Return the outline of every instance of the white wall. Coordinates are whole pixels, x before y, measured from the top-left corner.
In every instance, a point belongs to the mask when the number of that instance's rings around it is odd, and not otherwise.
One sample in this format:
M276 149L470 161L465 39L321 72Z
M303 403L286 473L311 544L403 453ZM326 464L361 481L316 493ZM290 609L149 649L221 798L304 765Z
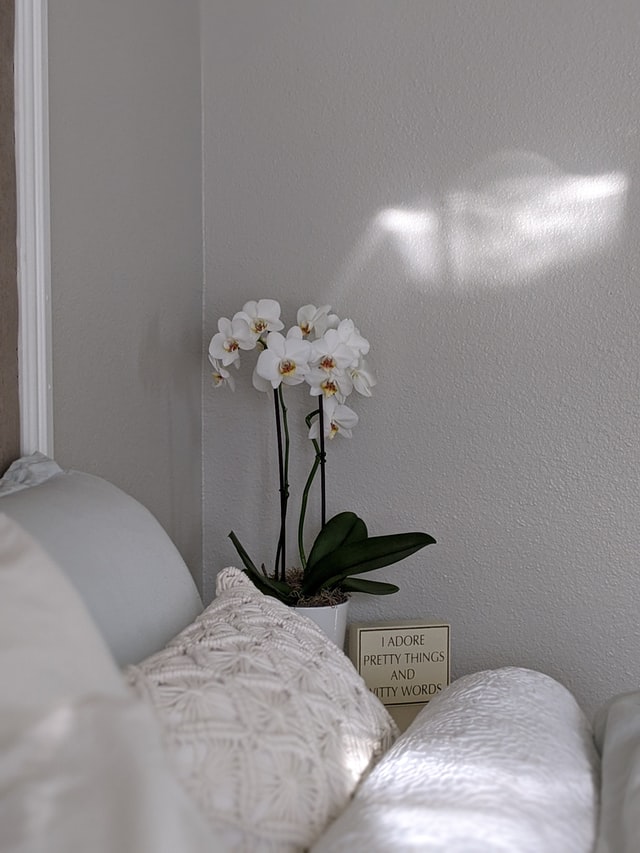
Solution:
M231 5L202 0L202 27L205 138L206 338L213 334L217 317L235 312L245 299L274 296L291 312L305 301L330 302L341 315L352 315L369 339L379 380L374 399L359 401L361 421L353 440L330 447L330 510L358 509L376 533L425 528L439 544L377 575L402 585L397 597L354 602L354 619L446 619L453 625L453 674L509 664L537 667L565 681L588 710L615 691L636 687L640 679L640 573L639 224L640 9L636 1L563 0L559 2L378 0L237 0ZM270 407L251 390L248 370L235 397L206 388L205 399L205 549L208 594L216 571L237 558L226 535L232 526L258 560L272 561L277 526Z
M196 0L108 0L51 0L49 8L51 195L55 455L60 464L101 474L143 501L167 529L197 576L201 565L201 306L202 272L199 11Z

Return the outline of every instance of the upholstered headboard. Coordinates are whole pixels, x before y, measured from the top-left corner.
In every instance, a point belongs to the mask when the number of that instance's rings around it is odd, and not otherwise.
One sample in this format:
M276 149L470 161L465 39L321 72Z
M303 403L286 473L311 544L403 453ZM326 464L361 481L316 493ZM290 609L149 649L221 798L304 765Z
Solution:
M119 665L137 662L161 647L195 618L202 611L202 603L191 575L175 546L153 515L137 501L104 479L76 471L63 471L55 462L39 453L16 461L0 481L0 511L16 521L34 538L64 571L81 595Z

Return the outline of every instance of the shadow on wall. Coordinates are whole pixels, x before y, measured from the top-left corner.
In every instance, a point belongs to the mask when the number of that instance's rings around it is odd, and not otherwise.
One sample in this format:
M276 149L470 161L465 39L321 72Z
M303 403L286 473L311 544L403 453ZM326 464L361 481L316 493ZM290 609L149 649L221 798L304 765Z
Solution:
M409 278L437 288L445 281L458 290L495 287L525 283L565 263L586 258L602 251L615 243L621 232L628 181L624 173L614 172L597 175L576 175L564 173L550 161L533 153L515 151L496 154L465 175L458 186L447 192L440 204L421 204L410 207L387 207L376 214L340 272L336 284L339 291L349 286L378 252L387 250L390 242L404 263Z

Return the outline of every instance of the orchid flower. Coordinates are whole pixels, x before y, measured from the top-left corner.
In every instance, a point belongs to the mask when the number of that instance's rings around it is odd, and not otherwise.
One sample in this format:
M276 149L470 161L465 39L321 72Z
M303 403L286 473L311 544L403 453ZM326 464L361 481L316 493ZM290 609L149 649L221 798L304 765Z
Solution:
M326 398L335 396L342 403L353 390L353 381L349 373L344 370L335 369L329 372L318 367L310 368L304 379L310 387L310 393L313 397L322 395Z
M259 375L256 364L253 371L252 378L252 384L255 389L259 391L264 393L268 393L274 390L270 381L266 379Z
M353 384L353 388L361 395L367 397L372 397L371 388L375 385L377 380L364 359L359 359L356 365L351 367L348 372Z
M276 300L268 299L262 299L258 301L249 301L244 304L242 311L237 313L235 317L244 319L247 323L253 336L256 341L263 335L269 332L282 330L285 327L280 318L281 309L279 304Z
M239 360L241 350L252 350L256 345L247 322L236 314L232 321L224 317L219 319L218 324L219 331L211 340L209 348L209 358L218 361L225 367Z
M366 355L369 351L370 346L368 341L360 335L352 320L346 319L340 322L337 328L338 339L348 346L355 350L361 355Z
M334 397L330 397L324 400L324 434L326 438L333 439L337 433L347 438L351 438L353 429L357 424L359 419L357 414L353 410L347 406L338 402ZM319 440L319 420L315 420L310 429L309 434L309 438Z
M302 339L302 333L299 327L295 326L289 330L286 338L279 332L270 332L266 339L266 349L260 353L256 366L256 372L258 376L270 382L273 389L278 388L282 382L287 385L295 385L301 383L309 369L308 365L311 355L311 343Z
M209 360L213 368L212 373L213 383L216 388L228 385L233 392L235 389L235 380L231 375L217 360L210 357L209 355Z
M337 369L342 370L348 367L357 361L360 351L342 340L337 329L328 329L322 337L312 343L313 363L326 372L332 372Z
M316 308L316 306L310 304L302 307L298 310L296 322L305 337L309 336L313 330L317 337L321 337L327 329L337 325L339 321L337 315L330 315L331 306L327 305Z
M358 361L358 353L339 339L337 331L329 328L322 337L312 343L312 368L304 378L310 386L312 395L318 395L322 394L326 397L337 395L341 403L353 391L353 382L347 369Z

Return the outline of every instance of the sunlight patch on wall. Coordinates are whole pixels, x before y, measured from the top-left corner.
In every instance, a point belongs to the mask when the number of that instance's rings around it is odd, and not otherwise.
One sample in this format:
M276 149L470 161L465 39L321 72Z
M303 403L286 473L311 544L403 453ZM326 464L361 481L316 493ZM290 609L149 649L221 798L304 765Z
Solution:
M493 158L482 165L461 188L447 194L443 210L445 238L447 242L450 271L454 281L460 284L505 284L522 282L558 266L581 259L604 250L618 238L623 221L623 210L627 184L626 176L620 172L592 175L564 174L549 161L532 154L512 153Z
M442 264L442 255L441 218L434 210L419 209L388 208L379 212L375 220L376 225L382 234L390 235L398 251L404 260L413 276L434 278L439 274Z
M628 188L627 176L619 171L593 175L565 174L549 160L529 152L505 152L490 158L465 175L456 186L447 191L440 203L387 207L377 213L338 277L343 286L380 252L392 247L410 279L433 288L476 289L525 283L553 269L600 253L618 241L624 221L624 203Z

